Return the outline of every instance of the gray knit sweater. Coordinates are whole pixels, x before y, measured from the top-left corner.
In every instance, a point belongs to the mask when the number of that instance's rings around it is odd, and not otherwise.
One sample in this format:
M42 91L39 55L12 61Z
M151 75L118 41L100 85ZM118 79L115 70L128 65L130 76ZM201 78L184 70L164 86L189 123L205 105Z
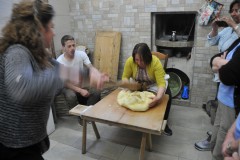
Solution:
M37 143L44 139L47 135L46 130L46 126L49 114L50 105L57 91L63 87L63 83L59 76L59 67L58 63L51 60L54 67L43 70L41 70L28 49L21 45L13 45L7 49L4 54L0 54L0 143L8 147L15 148L19 148L29 146Z

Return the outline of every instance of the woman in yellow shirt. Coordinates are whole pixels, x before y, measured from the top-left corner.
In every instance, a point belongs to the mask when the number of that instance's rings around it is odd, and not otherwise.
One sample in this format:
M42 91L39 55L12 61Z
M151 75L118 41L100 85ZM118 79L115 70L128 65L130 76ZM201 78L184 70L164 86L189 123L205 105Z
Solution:
M145 43L140 43L135 45L134 50L133 48L132 56L128 58L125 64L123 73L122 77L122 81L127 81L131 78L138 82L146 85L147 86L147 90L155 93L156 95L152 100L152 101L149 105L149 107L153 107L158 103L159 103L162 97L165 93L169 94L169 102L168 102L164 118L167 121L171 105L171 93L169 88L167 87L166 89L166 82L164 78L165 76L165 72L162 65L160 61L156 56L152 55L150 50L147 44ZM170 136L172 135L172 131L169 127L167 124L164 132L165 134Z

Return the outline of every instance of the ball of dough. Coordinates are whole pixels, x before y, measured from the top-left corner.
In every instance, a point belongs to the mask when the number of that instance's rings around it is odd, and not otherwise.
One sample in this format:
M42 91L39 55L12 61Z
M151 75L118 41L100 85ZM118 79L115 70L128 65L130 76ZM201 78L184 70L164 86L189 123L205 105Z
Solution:
M128 90L123 90L118 93L117 100L118 104L122 106L131 109L129 110L138 111L145 111L149 109L149 103L153 100L150 98L155 96L152 92L144 91L142 92L138 91L132 92Z

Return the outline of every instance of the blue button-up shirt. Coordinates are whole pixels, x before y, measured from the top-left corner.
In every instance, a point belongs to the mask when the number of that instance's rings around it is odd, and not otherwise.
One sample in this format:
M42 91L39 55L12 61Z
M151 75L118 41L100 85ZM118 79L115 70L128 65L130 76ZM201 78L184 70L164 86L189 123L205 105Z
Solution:
M209 33L207 37L208 39L208 43L211 45L218 45L218 48L220 52L222 52L228 49L234 41L238 39L239 37L235 31L234 31L232 27L227 27L225 28L221 31L214 37L210 37L210 35Z
M235 87L233 86L225 85L221 82L219 86L218 92L218 96L217 97L220 102L227 106L231 108L234 108L235 104L234 106L234 89ZM238 47L240 46L240 42L238 45L234 47L235 48L231 50L228 54L226 58L226 60L231 60L233 55Z
M240 114L239 114L236 120L236 124L235 135L235 139L238 140L240 139Z

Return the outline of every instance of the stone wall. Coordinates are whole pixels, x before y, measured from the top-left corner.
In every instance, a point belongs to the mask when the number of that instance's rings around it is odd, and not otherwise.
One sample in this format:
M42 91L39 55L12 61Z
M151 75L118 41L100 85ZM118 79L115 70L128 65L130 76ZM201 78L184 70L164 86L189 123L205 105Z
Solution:
M144 42L151 46L151 12L192 11L197 11L205 2L205 0L120 0L116 1L112 0L52 0L48 1L54 6L57 15L55 20L56 36L54 39L56 51L61 50L60 39L64 34L73 34L78 44L87 46L92 53L94 51L95 37L96 31L118 31L122 33L122 40L119 64L118 77L120 77L122 73L125 60L130 56L134 45L140 42ZM216 46L210 47L206 40L206 35L210 32L211 28L210 26L203 26L196 25L195 32L195 39L194 46L191 57L191 66L186 65L192 74L190 78L191 80L189 105L196 107L200 107L201 105L209 100L214 99L216 94L216 84L212 82L213 75L209 65L209 60L214 54L218 52ZM228 13L229 5L232 0L216 0L220 3L224 4L222 15L229 15Z
M11 15L12 9L13 2L14 3L16 3L20 1L21 0L7 0L9 1L0 0L0 30L2 30L2 29L6 24L9 20ZM0 35L1 37L1 33L0 31Z
M56 35L54 39L56 52L61 51L60 38L65 34L73 34L78 44L85 45L93 52L94 51L95 37L95 31L118 31L122 33L122 40L118 75L121 76L125 60L131 55L132 49L135 44L140 42L144 42L151 46L151 12L192 11L197 11L205 2L205 0L120 0L116 1L104 0L49 0L49 3L53 5L56 12L56 18L54 19ZM190 104L195 107L199 107L204 103L211 99L214 99L216 94L216 84L212 82L212 72L209 66L209 60L214 54L218 52L215 46L210 47L207 43L206 39L206 35L210 32L211 28L210 26L203 26L196 25L195 32L195 39L194 46L191 57L192 68L188 68L188 70L192 70L190 92ZM20 0L13 0L5 1L1 0L0 11L0 28L2 28L9 19L12 4ZM228 13L229 5L232 0L218 0L218 2L224 4L222 15L229 15Z

